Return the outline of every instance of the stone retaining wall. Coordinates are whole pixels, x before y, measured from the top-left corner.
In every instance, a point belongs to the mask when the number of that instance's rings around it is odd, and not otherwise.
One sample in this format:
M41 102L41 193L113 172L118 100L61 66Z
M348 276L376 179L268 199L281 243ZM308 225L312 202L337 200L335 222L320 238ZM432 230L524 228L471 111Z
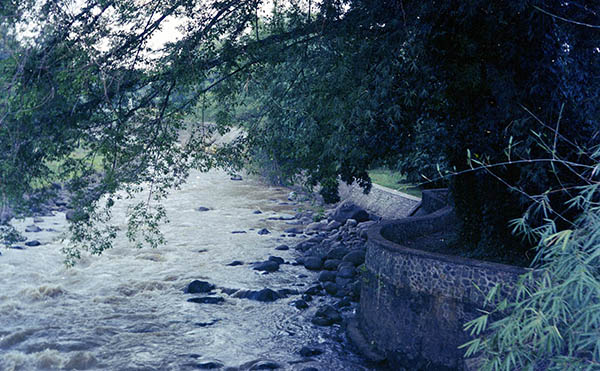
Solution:
M410 220L425 219L429 216L425 216L376 224L368 230L368 241L358 320L361 331L368 341L376 347L377 351L385 355L392 369L400 368L434 370L462 370L467 368L463 357L464 351L456 348L470 339L463 330L464 323L480 315L484 294L497 283L502 282L508 292L527 269L522 268L411 249L390 241L383 237L411 238L398 232L405 230L401 224ZM420 220L430 226L444 224ZM441 215L430 215L432 219Z
M388 220L403 218L407 216L411 213L421 200L420 198L385 187L373 184L369 194L364 194L363 189L356 184L348 185L344 182L340 182L339 191L340 198L343 200L348 200L361 207L370 213L374 214Z

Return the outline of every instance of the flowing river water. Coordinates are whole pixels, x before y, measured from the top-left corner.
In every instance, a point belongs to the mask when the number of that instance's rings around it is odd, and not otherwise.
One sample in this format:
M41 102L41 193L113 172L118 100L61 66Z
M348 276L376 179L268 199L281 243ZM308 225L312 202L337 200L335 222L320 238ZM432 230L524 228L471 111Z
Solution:
M296 251L274 251L275 247L282 243L293 245L295 238L281 237L282 231L290 226L281 220L268 220L269 217L294 215L296 205L286 205L288 190L266 186L254 180L231 181L225 172L212 171L208 173L193 173L182 189L175 191L165 203L171 222L162 227L169 243L157 249L136 249L123 237L119 237L114 248L97 257L84 256L74 268L65 268L60 234L68 228L64 213L57 213L36 224L44 230L36 233L24 233L27 237L41 241L43 245L22 250L1 249L0 264L0 370L86 369L91 370L182 370L215 367L222 363L224 369L257 369L273 360L286 370L301 370L311 367L321 370L369 370L363 360L351 351L340 326L316 327L309 322L318 304L302 311L291 305L298 295L267 303L231 297L224 293L223 289L306 289L317 277L300 266L285 264L274 274L261 274L248 263L265 260L272 254L293 262ZM195 278L216 284L216 295L226 299L222 304L199 304L186 301L193 296L182 291ZM298 352L302 346L317 346L325 353L309 358L301 357ZM115 216L124 230L126 205L116 205ZM21 232L32 223L31 217L13 223ZM260 235L256 232L263 227L269 229L272 234ZM244 261L245 265L227 266L234 260ZM195 210L201 206L211 209L203 213ZM234 230L248 232L232 234Z

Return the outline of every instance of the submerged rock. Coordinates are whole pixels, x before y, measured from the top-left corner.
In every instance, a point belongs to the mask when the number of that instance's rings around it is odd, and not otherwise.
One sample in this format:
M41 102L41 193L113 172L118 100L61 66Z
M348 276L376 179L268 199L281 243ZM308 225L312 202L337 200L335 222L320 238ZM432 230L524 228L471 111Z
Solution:
M323 352L321 349L314 347L303 346L299 351L299 354L304 357L308 357L315 356L322 354Z
M28 241L24 243L27 246L32 247L39 246L42 244L37 240L30 240L32 241Z
M326 305L319 308L311 321L313 324L321 326L330 326L336 323L342 323L342 318L340 314L332 305Z
M264 235L272 233L268 230L269 229L263 228L261 229L257 232L260 235Z
M289 246L285 245L280 245L276 247L275 250L282 251L284 251L289 250Z
M225 302L224 298L220 297L214 297L210 296L208 297L198 297L187 299L188 302L191 302L201 304L217 304Z
M41 232L42 230L41 228L35 225L30 225L26 227L25 232L33 233L37 232Z
M209 211L212 209L205 207L201 206L201 207L196 208L196 211L203 212Z
M243 265L244 263L244 262L237 260L236 260L228 264L226 265L228 266L236 266Z

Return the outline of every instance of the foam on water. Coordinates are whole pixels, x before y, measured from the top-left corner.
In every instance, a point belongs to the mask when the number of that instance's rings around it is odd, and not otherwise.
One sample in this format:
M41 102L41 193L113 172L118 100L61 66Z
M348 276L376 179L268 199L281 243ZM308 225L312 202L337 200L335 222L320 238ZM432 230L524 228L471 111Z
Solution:
M117 370L182 370L195 368L195 364L217 360L227 366L237 366L262 359L272 359L294 370L312 366L322 369L365 369L361 359L345 350L343 344L332 340L310 324L310 318L316 306L303 312L290 305L297 297L281 299L273 303L263 303L229 297L220 288L249 289L276 289L293 288L299 274L307 274L304 268L285 264L276 274L262 275L247 264L235 267L226 265L236 259L248 263L265 259L276 252L272 248L282 243L293 244L295 240L278 237L289 225L280 220L267 220L269 216L294 215L293 206L278 204L287 198L287 190L268 187L252 181L234 182L224 173L215 171L207 174L193 174L185 186L173 193L165 205L171 222L162 228L168 240L167 245L154 250L133 248L122 231L113 248L97 258L85 255L73 269L66 269L61 249L65 243L58 236L68 228L63 214L59 213L37 224L45 231L25 234L42 242L42 246L19 250L3 249L0 258L0 370L94 369ZM183 289L194 279L206 280L218 286L213 295L224 297L225 303L216 305L190 303ZM325 343L322 359L292 366L298 359L297 351L305 344ZM124 226L127 203L117 204L113 214L117 224ZM276 251L277 255L290 262L295 258L294 251ZM20 231L33 222L31 217L13 223ZM263 237L255 232L261 228L268 228L272 233ZM308 272L307 285L315 279L315 274ZM196 212L199 206L209 207L210 211ZM231 234L235 230L246 230L246 234ZM264 214L253 214L256 209L262 210ZM339 330L326 329L331 334Z

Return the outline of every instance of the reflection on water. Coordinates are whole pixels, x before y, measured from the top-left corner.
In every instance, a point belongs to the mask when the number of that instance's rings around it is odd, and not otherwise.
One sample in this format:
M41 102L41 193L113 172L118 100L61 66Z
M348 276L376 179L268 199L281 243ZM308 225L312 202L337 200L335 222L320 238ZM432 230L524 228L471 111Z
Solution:
M253 270L250 265L228 266L234 259L249 263L276 255L293 262L294 251L275 251L274 247L283 242L292 244L294 239L279 237L288 224L268 217L294 214L294 205L280 205L286 198L287 190L268 187L253 181L231 182L225 173L215 171L205 174L192 174L187 184L171 196L166 204L171 222L163 228L169 244L156 250L134 249L124 238L117 241L115 248L98 257L84 257L72 270L64 267L59 232L44 231L25 235L42 241L43 245L22 250L3 249L0 258L0 370L89 369L128 370L182 370L221 365L246 369L261 366L258 362L275 361L285 369L296 370L312 367L322 370L363 370L361 359L349 351L340 328L315 329L308 319L316 308L301 312L290 304L298 298L293 296L270 303L233 298L224 292L228 289L301 289L316 278L301 267L284 264L277 273L265 275ZM194 279L206 280L216 285L215 295L226 299L222 304L198 304L185 301L194 295L182 293L185 286ZM43 229L66 230L65 214L58 214L37 224ZM308 361L297 354L301 346L320 344L325 353ZM114 218L123 218L127 206L118 204ZM13 223L21 230L33 222L29 219ZM260 235L256 233L259 228L268 228L272 234ZM201 205L210 210L201 212L195 210ZM308 278L298 279L299 274L308 274ZM258 208L263 214L252 213ZM248 232L231 234L235 230Z

